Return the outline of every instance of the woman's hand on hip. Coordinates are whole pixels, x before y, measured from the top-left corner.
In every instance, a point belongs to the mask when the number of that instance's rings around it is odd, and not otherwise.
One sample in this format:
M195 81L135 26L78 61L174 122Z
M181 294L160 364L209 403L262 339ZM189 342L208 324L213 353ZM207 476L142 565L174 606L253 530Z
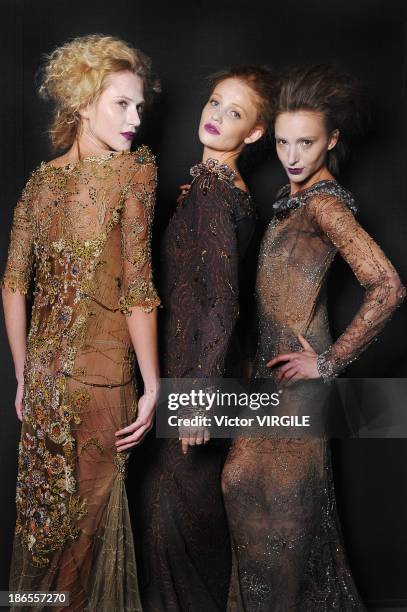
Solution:
M315 379L320 378L317 366L317 361L318 355L303 336L299 333L298 338L304 351L280 354L273 358L266 364L269 369L282 362L286 362L276 372L277 380L283 384L305 379Z

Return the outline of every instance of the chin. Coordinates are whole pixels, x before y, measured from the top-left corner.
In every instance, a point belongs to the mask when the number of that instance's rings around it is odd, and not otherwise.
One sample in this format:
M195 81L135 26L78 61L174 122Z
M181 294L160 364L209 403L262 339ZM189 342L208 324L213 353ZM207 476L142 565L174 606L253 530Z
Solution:
M201 143L203 145L215 150L221 150L221 143L218 136L209 134L203 127L199 129L198 136Z
M213 137L211 138L209 134L208 134L203 128L199 130L198 135L200 141L202 145L207 146L212 146L213 144Z
M114 152L119 152L123 151L123 146L120 146L116 144L106 144L106 147L109 151Z
M132 141L128 141L125 139L120 138L120 139L114 142L109 145L111 149L118 152L122 152L130 150L132 143Z
M310 176L306 174L296 175L292 175L289 173L287 173L290 182L297 183L302 183L308 179L309 177Z

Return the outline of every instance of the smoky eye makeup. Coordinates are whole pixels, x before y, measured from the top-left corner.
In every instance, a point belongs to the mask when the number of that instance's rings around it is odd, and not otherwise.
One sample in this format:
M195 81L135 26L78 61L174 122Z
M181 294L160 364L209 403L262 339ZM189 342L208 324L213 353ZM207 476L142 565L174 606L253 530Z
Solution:
M300 140L300 144L304 147L310 147L314 142L314 140L313 139L305 138Z

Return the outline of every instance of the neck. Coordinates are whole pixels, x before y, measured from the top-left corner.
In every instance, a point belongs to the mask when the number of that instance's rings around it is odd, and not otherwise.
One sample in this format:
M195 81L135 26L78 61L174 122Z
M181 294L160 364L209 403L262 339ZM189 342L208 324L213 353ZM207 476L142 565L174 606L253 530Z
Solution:
M84 127L84 129L80 130L73 144L67 153L67 157L75 160L90 156L97 156L106 154L111 152L111 149L102 143Z
M229 151L217 151L208 147L204 146L203 153L202 161L205 162L210 158L218 160L219 162L227 165L233 170L238 173L237 161L241 150Z
M330 180L334 179L333 175L329 171L326 166L325 165L304 181L299 183L290 181L290 194L292 195L298 192L308 188L320 181L325 180Z

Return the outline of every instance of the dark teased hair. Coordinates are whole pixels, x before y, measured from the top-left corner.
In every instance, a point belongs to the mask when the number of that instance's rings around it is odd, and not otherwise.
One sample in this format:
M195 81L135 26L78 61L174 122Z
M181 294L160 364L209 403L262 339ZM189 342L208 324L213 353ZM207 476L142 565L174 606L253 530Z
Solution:
M305 110L323 113L328 133L338 128L340 134L338 144L328 152L328 167L334 176L338 174L340 164L348 157L350 141L363 132L367 118L365 110L365 97L360 83L338 65L320 64L309 67L298 67L290 68L280 76L275 103L275 117L284 112L291 112Z

